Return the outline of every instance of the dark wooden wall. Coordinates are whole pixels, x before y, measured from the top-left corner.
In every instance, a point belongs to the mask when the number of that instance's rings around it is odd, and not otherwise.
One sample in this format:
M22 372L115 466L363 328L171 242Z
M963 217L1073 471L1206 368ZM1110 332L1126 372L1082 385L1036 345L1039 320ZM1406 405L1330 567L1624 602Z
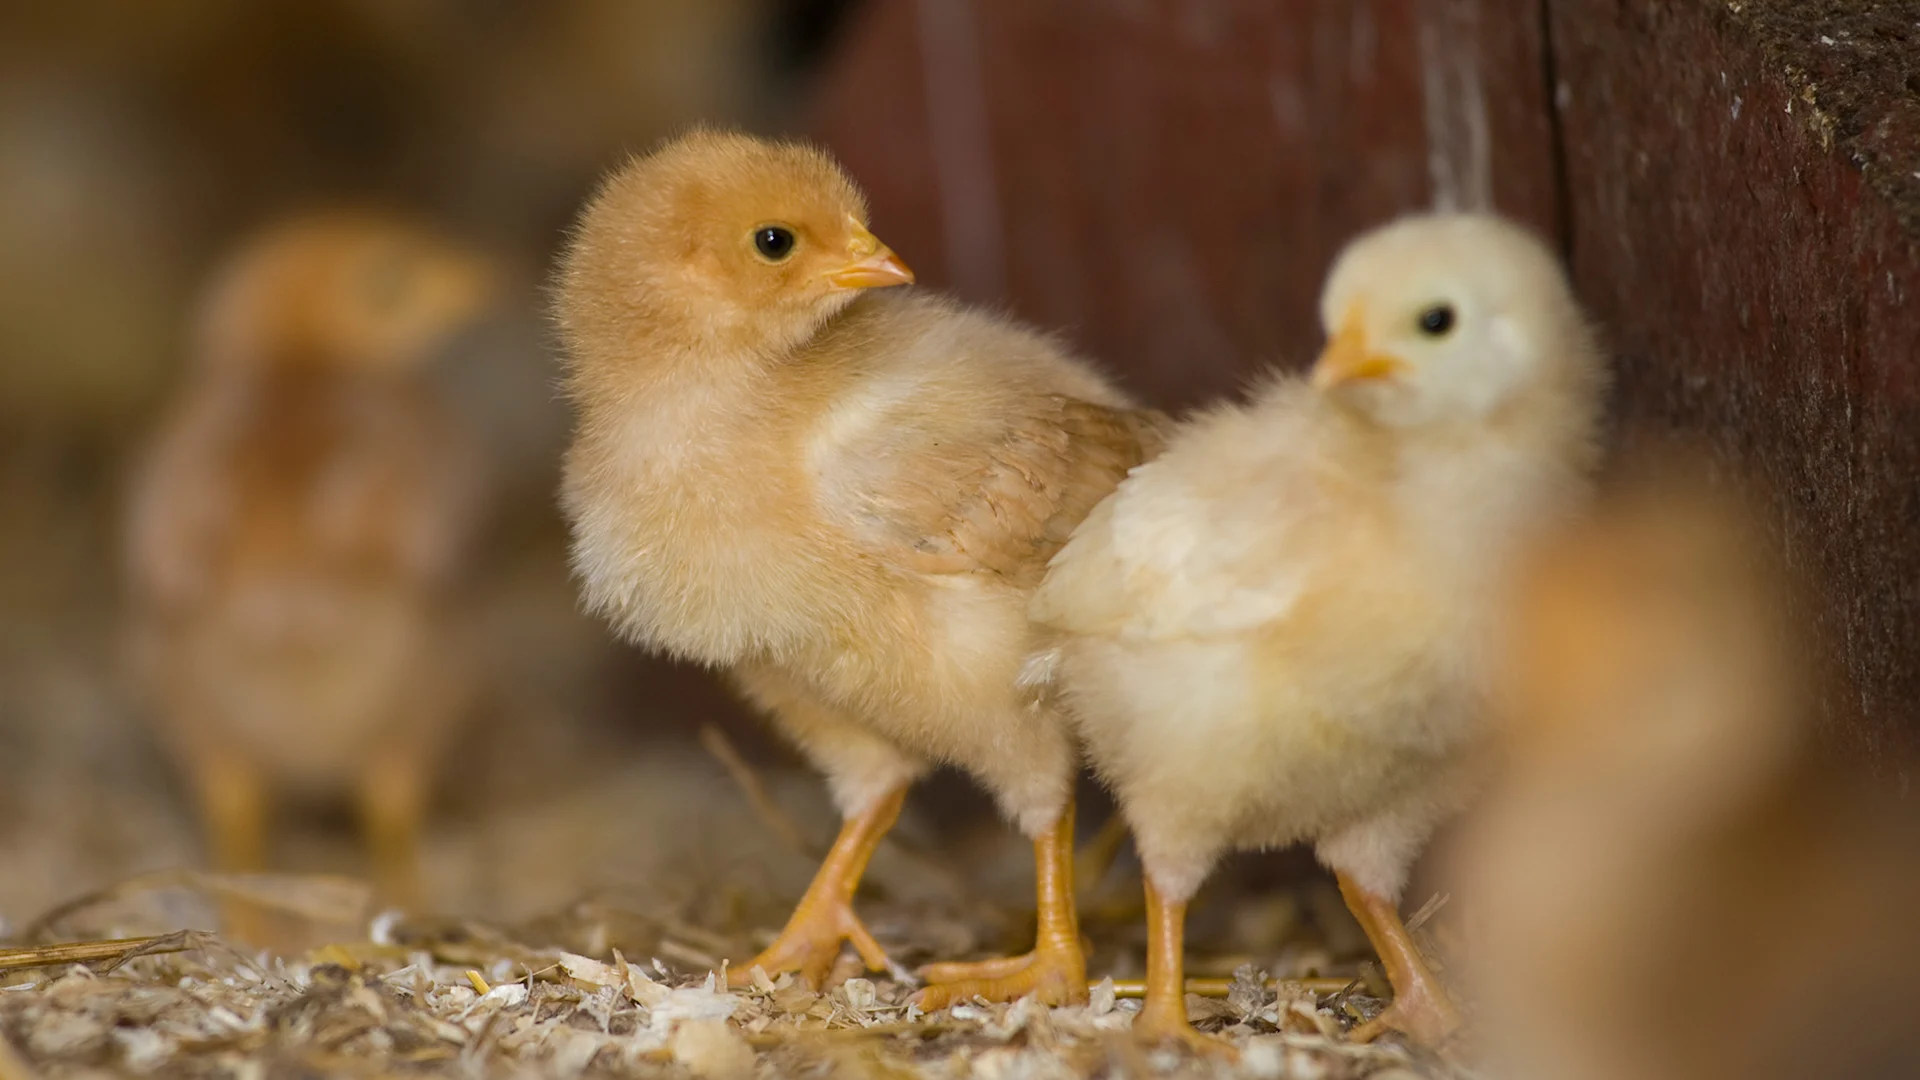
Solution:
M1051 327L1116 368L1146 400L1178 408L1218 396L1267 363L1303 364L1319 341L1313 306L1327 261L1348 236L1397 212L1437 204L1497 208L1541 228L1566 248L1578 287L1620 354L1622 428L1691 431L1727 451L1778 496L1783 537L1820 586L1811 619L1841 686L1827 708L1835 742L1897 767L1920 743L1913 705L1920 690L1920 419L1913 403L1920 357L1920 268L1914 242L1920 191L1920 3L1865 0L1033 0L871 0L853 24L812 108L811 127L870 188L877 228L929 281Z
M1618 354L1624 416L1704 434L1775 496L1789 553L1818 586L1811 619L1838 687L1826 710L1837 741L1902 772L1920 741L1920 276L1913 208L1920 199L1920 2L1754 0L1738 5L1702 0L1554 0L1551 33L1559 81L1572 262L1584 298L1606 325Z
M817 103L815 133L842 155L873 196L876 227L930 281L1054 327L1123 371L1140 394L1163 404L1189 405L1231 389L1258 363L1304 363L1319 340L1312 308L1324 265L1355 228L1443 196L1477 205L1489 199L1545 229L1558 227L1539 19L1506 19L1495 0L1431 4L1401 0L877 0L867 5Z

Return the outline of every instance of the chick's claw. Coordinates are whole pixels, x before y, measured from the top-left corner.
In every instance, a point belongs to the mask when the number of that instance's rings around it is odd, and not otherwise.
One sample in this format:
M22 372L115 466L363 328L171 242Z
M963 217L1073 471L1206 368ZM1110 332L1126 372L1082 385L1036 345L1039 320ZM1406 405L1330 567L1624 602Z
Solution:
M1396 999L1375 1018L1354 1028L1348 1036L1353 1043L1367 1043L1390 1031L1398 1032L1432 1050L1444 1051L1461 1027L1461 1019L1444 993L1422 982L1396 993Z
M773 943L746 965L729 969L729 985L740 986L751 984L753 968L757 966L769 975L796 972L816 990L823 990L844 943L851 943L868 970L883 971L891 969L891 960L847 902L821 901L802 904Z
M1165 1045L1171 1044L1195 1056L1235 1062L1240 1056L1239 1050L1225 1039L1199 1031L1187 1021L1183 1007L1179 1014L1147 1007L1136 1017L1132 1029L1135 1039L1144 1046Z
M922 968L920 974L930 984L915 994L911 1000L925 1011L933 1011L978 997L991 1001L1008 1001L1032 995L1045 1005L1056 1006L1084 1002L1088 996L1084 958L1076 943L1071 948L1047 947L1023 956L996 959L974 963L941 963Z
M916 973L920 979L929 984L952 983L973 980L1001 979L1020 973L1032 965L1035 957L1031 952L1023 955L965 962L941 962L922 966Z

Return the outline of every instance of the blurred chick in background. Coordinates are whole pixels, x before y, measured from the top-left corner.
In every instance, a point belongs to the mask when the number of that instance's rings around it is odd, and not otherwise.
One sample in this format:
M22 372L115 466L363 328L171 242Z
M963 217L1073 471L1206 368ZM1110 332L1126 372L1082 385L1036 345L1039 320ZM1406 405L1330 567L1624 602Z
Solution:
M1647 458L1592 519L1563 530L1534 557L1513 596L1496 702L1507 775L1473 821L1449 874L1474 927L1461 957L1484 1007L1489 1050L1500 1075L1590 1080L1684 1080L1696 1077L1788 1078L1910 1076L1920 1057L1907 990L1920 948L1911 913L1920 905L1920 836L1911 807L1874 794L1865 780L1815 756L1805 738L1811 698L1781 560L1765 546L1753 512L1689 458Z
M912 282L909 269L868 231L865 200L830 157L804 146L698 131L616 171L586 209L561 270L557 306L579 420L562 493L586 601L632 641L725 670L826 775L846 824L788 925L767 950L732 973L797 971L820 987L845 941L875 970L889 961L852 909L853 895L870 854L897 817L907 787L934 762L954 762L980 778L1035 847L1040 931L1034 952L1022 958L927 968L926 1008L974 996L1083 1000L1087 990L1071 885L1073 751L1062 719L1015 680L1032 643L1024 608L1047 560L1082 516L1153 446L1156 417L1136 411L1092 369L1033 331L922 293L874 290Z
M134 489L126 535L133 661L153 714L197 794L214 864L223 870L255 870L266 864L270 802L281 791L353 792L385 890L403 903L417 899L415 844L432 768L469 695L460 627L449 619L453 591L469 561L483 486L473 445L452 419L423 368L439 346L481 310L490 272L475 256L407 221L345 211L310 215L280 224L249 243L215 279L201 309L195 369L144 463Z
M1186 902L1228 849L1312 841L1383 961L1397 997L1356 1039L1392 1027L1433 1045L1450 1037L1458 1017L1406 932L1396 908L1411 864L1434 827L1469 793L1479 716L1478 670L1497 577L1514 546L1581 496L1593 459L1604 367L1554 256L1518 227L1488 217L1438 216L1401 221L1354 241L1335 263L1321 302L1329 343L1309 378L1275 377L1243 405L1221 407L1185 423L1159 458L1133 471L1060 551L1032 602L1033 619L1057 632L1057 647L1036 657L1029 675L1059 682L1097 769L1117 794L1144 861L1150 934L1147 1001L1134 1026L1140 1036L1214 1048L1187 1024L1183 997L1182 937Z

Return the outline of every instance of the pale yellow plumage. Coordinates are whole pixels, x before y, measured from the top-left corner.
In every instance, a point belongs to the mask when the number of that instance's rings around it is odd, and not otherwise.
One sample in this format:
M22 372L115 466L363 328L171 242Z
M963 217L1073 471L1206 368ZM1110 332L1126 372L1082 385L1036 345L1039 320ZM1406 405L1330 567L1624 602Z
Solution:
M1601 372L1597 354L1554 260L1517 228L1487 218L1433 217L1402 222L1357 241L1334 267L1324 301L1331 344L1312 379L1271 378L1243 405L1223 406L1185 423L1159 458L1139 468L1095 510L1054 561L1029 610L1058 636L1033 671L1060 684L1096 767L1119 795L1161 906L1181 906L1226 850L1309 841L1346 882L1386 905L1399 898L1409 866L1433 827L1470 792L1480 707L1478 676L1494 581L1521 537L1579 496L1592 456ZM1149 1004L1147 1030L1180 1035L1185 1023ZM1446 327L1423 333L1420 321L1444 306Z

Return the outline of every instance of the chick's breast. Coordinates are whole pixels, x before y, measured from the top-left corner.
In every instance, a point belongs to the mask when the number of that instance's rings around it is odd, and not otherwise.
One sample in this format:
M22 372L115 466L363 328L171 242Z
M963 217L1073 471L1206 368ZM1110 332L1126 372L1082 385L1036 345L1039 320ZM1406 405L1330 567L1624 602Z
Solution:
M433 684L451 647L435 603L463 560L475 480L469 448L430 398L414 388L359 384L351 377L273 373L207 385L192 394L163 436L135 507L131 530L136 644L145 673L161 690L163 720L186 742L224 741L284 777L319 785L345 778L381 739L429 720L410 688Z

